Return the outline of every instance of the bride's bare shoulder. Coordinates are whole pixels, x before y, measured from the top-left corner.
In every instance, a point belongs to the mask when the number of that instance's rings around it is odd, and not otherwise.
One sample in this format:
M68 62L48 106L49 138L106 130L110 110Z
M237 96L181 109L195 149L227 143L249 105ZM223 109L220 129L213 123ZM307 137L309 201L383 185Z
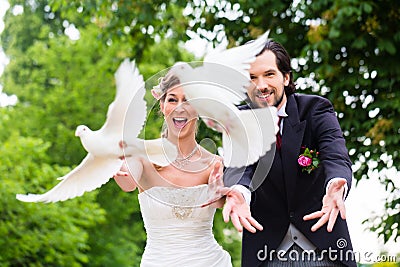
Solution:
M203 147L200 146L201 156L202 154L202 159L209 160L222 160L222 159L219 155L212 153Z

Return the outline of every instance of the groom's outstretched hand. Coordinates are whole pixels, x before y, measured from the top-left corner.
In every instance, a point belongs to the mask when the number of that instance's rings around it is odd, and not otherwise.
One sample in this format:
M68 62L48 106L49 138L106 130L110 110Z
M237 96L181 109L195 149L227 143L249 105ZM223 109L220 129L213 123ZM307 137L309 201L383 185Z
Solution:
M340 213L342 219L346 219L346 213L343 196L344 194L344 185L348 182L342 178L335 178L333 182L330 185L325 196L323 198L323 205L321 210L314 212L303 217L304 220L319 219L316 223L312 226L311 231L315 231L327 223L327 231L331 232L333 228L337 218L338 214Z
M226 202L222 212L224 220L227 223L231 220L236 229L240 232L243 232L243 227L253 234L257 230L262 231L263 229L262 225L257 222L251 215L250 208L246 202L241 192L235 189L225 187L219 190L221 193L226 196Z

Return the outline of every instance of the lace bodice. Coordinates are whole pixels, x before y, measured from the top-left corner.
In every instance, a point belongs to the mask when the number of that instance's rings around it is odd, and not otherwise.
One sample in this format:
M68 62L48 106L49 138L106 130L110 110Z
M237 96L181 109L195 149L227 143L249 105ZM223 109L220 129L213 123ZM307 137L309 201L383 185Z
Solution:
M139 201L143 219L147 235L147 242L144 254L143 254L141 266L208 266L219 266L223 267L231 265L230 257L228 253L221 248L215 240L212 232L212 228L215 208L209 207L202 208L199 206L207 201L207 185L201 185L197 186L184 188L162 187L153 187L139 194Z
M204 208L200 208L201 204L204 204L207 200L207 185L201 185L199 186L182 188L166 187L153 187L139 194L139 200L144 217L143 219L148 221L153 220L160 221L160 219L181 219L179 220L194 218L198 219L199 216L205 219L213 219L215 209L210 207ZM146 209L147 205L149 209Z

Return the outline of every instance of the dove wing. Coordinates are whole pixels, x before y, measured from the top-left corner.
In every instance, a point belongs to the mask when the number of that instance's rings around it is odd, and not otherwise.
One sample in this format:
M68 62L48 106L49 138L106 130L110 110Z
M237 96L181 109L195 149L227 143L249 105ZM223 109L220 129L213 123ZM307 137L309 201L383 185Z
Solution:
M222 92L226 89L222 89L215 85L200 85L201 89L200 91L194 84L192 85L184 85L185 96L192 107L194 107L198 114L203 119L207 126L212 127L212 126L209 122L210 119L218 123L222 128L229 129L234 120L237 119L237 115L235 114L238 110L229 100L235 98L235 95L230 92Z
M111 177L121 168L123 161L119 159L112 159L99 157L95 157L90 154L88 154L82 162L74 169L65 176L60 178L62 181L57 184L57 185L47 192L43 194L26 194L28 195L19 194L15 195L17 199L24 202L55 202L62 201L81 196L86 192L92 191L97 188L108 182Z
M232 123L230 131L224 131L222 137L224 166L229 167L241 167L250 165L256 162L261 157L265 155L273 146L276 140L276 135L278 128L276 122L276 110L274 107L270 108L257 109L241 110L235 114L238 115Z
M227 49L221 51L221 49L216 49L207 54L204 59L204 62L209 63L214 63L224 65L232 68L238 71L244 75L249 79L249 74L250 64L255 61L257 55L264 48L265 44L268 39L269 31L268 31L253 41L240 46Z
M177 158L178 154L177 147L165 138L158 138L160 139L148 140L144 140L144 145L146 150L146 154L151 162L152 162L160 166L166 166L170 164Z
M247 166L255 162L268 151L271 149L271 144L275 143L276 133L278 129L277 122L276 107L269 107L260 109L238 110L236 106L232 105L223 98L218 98L218 91L210 85L202 85L202 90L196 90L192 85L184 89L186 96L189 100L190 105L194 107L207 126L222 132L223 155L224 165L227 167L238 167Z
M264 47L266 42L268 39L269 31L268 31L252 42L250 42L240 46L224 50L216 49L205 56L203 68L205 69L203 74L212 81L223 86L235 91L242 96L242 100L244 100L246 96L247 87L251 84L249 71L251 63L255 61L256 55L260 53Z
M100 130L105 134L112 134L112 135L121 133L121 140L122 138L122 134L124 123L129 123L129 135L136 137L140 132L143 127L146 117L146 101L144 100L145 90L144 81L134 61L130 62L127 58L121 64L115 74L116 86L116 95L114 101L109 105L106 122ZM129 121L125 119L128 108L134 114Z
M138 156L139 155L147 159L151 162L157 165L162 166L166 166L175 160L178 154L177 147L165 138L159 138L151 140L135 139L137 140L132 145L128 145L125 149L125 154L130 154Z

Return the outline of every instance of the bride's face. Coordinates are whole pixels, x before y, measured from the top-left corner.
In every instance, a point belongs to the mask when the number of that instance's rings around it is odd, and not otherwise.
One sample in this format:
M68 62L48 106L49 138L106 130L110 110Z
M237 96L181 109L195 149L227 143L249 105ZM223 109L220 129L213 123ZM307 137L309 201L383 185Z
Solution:
M182 87L178 86L168 90L165 97L165 100L160 102L160 107L161 109L168 127L168 136L182 138L188 135L195 135L197 117L198 115L194 108L186 101Z

